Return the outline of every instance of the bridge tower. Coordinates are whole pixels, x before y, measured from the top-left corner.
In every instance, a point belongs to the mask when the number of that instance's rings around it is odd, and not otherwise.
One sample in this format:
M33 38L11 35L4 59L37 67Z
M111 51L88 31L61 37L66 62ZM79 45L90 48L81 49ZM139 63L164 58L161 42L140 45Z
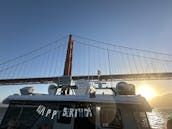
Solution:
M73 54L73 41L71 33L69 36L68 45L66 56L66 58L64 66L64 71L63 75L66 76L67 76L71 77L72 73L72 68ZM69 88L64 88L64 90L62 90L62 94L68 94L70 93L70 88L68 87ZM66 89L66 93L65 92Z
M64 74L62 75L67 76L71 76L72 74L72 67L73 53L73 41L71 33L69 36L68 45L66 56L66 58L64 68Z

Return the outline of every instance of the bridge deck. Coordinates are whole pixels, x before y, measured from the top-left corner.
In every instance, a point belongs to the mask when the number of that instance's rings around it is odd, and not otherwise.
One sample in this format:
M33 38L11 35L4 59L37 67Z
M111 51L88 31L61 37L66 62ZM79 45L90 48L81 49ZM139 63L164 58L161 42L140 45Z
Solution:
M167 80L172 79L172 72L168 72L170 73L152 73L136 74L123 74L107 75L101 75L99 79L104 80L111 80L115 81L120 80L130 81L139 80ZM26 78L10 79L4 79L0 80L0 85L15 85L32 84L47 84L51 83L56 82L56 80L60 77L43 77L41 78ZM86 76L86 75L84 76L72 76L72 79L75 80L83 79L92 80L98 80L98 76L96 75L92 75Z

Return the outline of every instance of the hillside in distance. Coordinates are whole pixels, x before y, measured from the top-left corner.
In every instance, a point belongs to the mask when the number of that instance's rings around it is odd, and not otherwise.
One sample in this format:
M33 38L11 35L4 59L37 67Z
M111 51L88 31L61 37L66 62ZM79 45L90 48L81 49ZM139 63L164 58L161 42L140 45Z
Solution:
M149 101L150 105L154 108L168 109L172 109L172 93L169 93L161 96L157 96L153 98L150 100Z

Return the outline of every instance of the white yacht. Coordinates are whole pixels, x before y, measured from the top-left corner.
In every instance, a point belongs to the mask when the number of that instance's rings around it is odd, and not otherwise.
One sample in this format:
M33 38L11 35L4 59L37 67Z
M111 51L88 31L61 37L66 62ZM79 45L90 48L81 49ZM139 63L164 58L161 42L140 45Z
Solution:
M79 85L72 87L70 85L70 92L71 93L67 94L68 86L64 84L60 86L53 85L49 86L49 94L39 94L33 93L33 89L30 87L28 87L21 89L21 95L13 95L6 98L2 103L9 104L8 109L0 125L0 129L150 129L150 127L146 112L151 111L151 107L147 102L145 98L139 95L135 95L134 86L123 82L117 84L116 88L106 88L101 86L95 87L91 86L89 82L85 80L81 80L80 83L75 83ZM61 90L60 94L58 94L57 90Z

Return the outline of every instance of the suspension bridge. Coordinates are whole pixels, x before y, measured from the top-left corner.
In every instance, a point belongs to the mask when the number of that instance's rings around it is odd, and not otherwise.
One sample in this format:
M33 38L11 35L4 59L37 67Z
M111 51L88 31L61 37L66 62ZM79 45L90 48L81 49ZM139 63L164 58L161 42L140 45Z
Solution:
M12 85L35 84L44 84L56 82L61 76L70 76L74 80L82 79L93 80L109 80L113 81L120 80L131 80L172 80L172 54L165 53L149 50L140 49L117 45L118 44L104 42L76 35L71 36L65 36L53 42L48 43L35 49L13 58L6 60L2 60L0 63L0 85Z

